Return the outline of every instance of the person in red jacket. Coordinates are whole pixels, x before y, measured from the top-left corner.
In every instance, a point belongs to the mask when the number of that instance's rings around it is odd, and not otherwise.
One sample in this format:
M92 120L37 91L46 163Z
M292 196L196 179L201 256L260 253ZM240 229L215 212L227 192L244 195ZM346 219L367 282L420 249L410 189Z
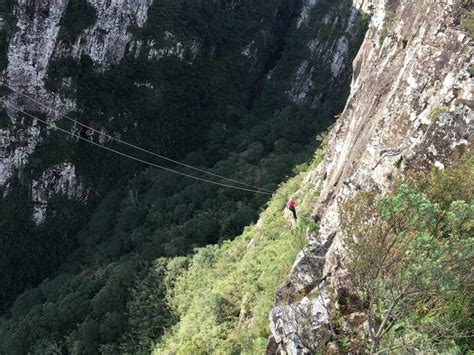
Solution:
M295 220L297 219L296 209L296 205L297 205L295 201L291 200L290 200L287 205L288 208L292 213Z

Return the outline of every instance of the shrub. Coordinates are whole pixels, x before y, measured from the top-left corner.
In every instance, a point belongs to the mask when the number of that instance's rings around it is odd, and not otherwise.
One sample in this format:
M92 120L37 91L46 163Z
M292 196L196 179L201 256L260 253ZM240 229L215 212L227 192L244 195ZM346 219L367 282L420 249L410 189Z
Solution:
M151 349L153 341L158 338L163 334L164 328L173 324L174 318L165 302L165 290L166 292L164 277L166 266L166 262L160 262L155 267L150 269L148 274L136 287L132 292L131 299L127 305L128 323L127 328L127 332L123 337L121 346L122 352L129 353L149 353Z
M474 38L474 10L469 12L468 12L464 18L462 20L462 27L465 32L471 37Z
M442 114L449 112L447 108L435 108L429 113L428 118L429 118L431 122L435 122Z
M452 340L463 343L472 335L465 322L454 315L459 313L470 314L474 311L464 295L474 292L472 284L468 281L471 277L471 264L474 254L472 246L474 242L474 205L472 201L474 172L473 159L464 159L453 167L442 172L434 172L427 176L416 174L407 179L411 186L404 183L398 184L390 196L378 198L372 193L362 192L341 205L341 223L347 255L346 267L350 273L362 306L360 310L366 313L371 325L368 337L373 351L378 351L382 346L410 351L421 348L427 351L451 349L456 348ZM411 338L410 342L405 342L407 337Z
M51 60L48 65L47 72L47 77L45 82L45 86L47 90L53 91L57 91L61 89L62 80L65 78L70 78L75 77L78 65L75 60L71 57L66 57L55 60ZM63 94L66 92L63 90Z
M383 26L380 35L380 45L382 45L385 39L389 34L396 18L396 13L392 11L387 11L385 17Z
M4 109L0 109L0 129L7 128L11 125L10 119L7 114L5 110Z

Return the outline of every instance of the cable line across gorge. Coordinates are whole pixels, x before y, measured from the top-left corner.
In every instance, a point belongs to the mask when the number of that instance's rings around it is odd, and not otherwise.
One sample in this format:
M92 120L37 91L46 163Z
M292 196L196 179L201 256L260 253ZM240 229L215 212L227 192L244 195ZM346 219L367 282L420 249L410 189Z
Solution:
M0 84L14 92L36 103L46 109L57 113L62 117L94 132L102 136L122 144L143 152L191 169L231 182L250 187L247 188L214 181L202 178L189 174L184 173L161 165L150 162L116 150L95 142L69 131L59 127L25 111L14 105L6 103L5 105L16 111L21 113L46 125L53 129L55 129L81 140L85 141L98 147L122 156L150 166L183 176L189 178L223 187L231 188L244 191L269 195L273 195L271 191L236 180L225 177L172 159L132 144L97 130L70 117L65 115L33 98L20 92L8 85L0 81Z

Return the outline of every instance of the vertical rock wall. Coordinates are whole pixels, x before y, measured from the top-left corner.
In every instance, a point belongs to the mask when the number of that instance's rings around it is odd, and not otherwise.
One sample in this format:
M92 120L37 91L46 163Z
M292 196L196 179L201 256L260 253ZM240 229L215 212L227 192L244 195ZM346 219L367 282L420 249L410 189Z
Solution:
M76 104L74 100L57 93L49 92L45 86L48 66L52 60L69 56L78 59L83 55L89 55L99 71L119 62L135 43L131 30L131 26L143 27L146 21L148 8L152 5L152 0L106 1L89 1L96 11L96 22L89 28L85 29L71 46L61 41L59 36L63 19L69 3L67 0L26 1L20 0L13 9L17 20L15 32L10 40L8 52L8 65L2 78L8 85L20 92L25 93L54 108L57 112L51 112L20 95L11 92L6 99L6 103L24 110L47 114L51 123L62 115L75 110ZM13 123L11 128L0 129L0 186L4 186L15 171L20 171L27 164L29 156L33 153L42 139L40 134L43 124L38 122L26 124L20 120L17 111L11 106L7 106L7 113ZM34 218L37 223L43 222L46 214L47 197L54 193L60 193L75 199L86 198L86 190L80 185L76 170L70 163L66 162L45 171L39 182L34 182L32 188L35 205L35 213ZM50 180L53 171L65 178Z
M302 8L297 23L298 29L306 27L312 32L306 44L307 54L290 80L291 86L286 92L292 101L299 104L315 98L308 94L317 86L319 80L324 80L320 71L321 63L327 64L333 83L350 74L350 64L348 60L354 56L348 52L357 50L359 43L363 13L361 4L353 4L351 0L334 1L326 11L321 8L327 4L314 0L303 1ZM320 95L315 101L322 100Z
M326 308L331 306L328 295L344 285L344 273L339 262L344 256L339 225L338 205L361 190L369 190L381 194L388 192L393 182L393 177L407 169L427 170L435 166L441 169L471 148L473 128L473 80L467 68L473 63L472 39L459 27L464 5L461 0L419 1L398 0L394 1L366 2L359 4L372 13L371 26L354 64L354 73L351 94L343 114L331 132L326 157L310 178L321 182L321 197L314 209L313 217L320 222L320 231L297 259L287 281L278 292L276 306L270 314L272 334L269 345L269 353L310 353L324 347L330 336ZM438 115L431 114L441 109L445 113Z

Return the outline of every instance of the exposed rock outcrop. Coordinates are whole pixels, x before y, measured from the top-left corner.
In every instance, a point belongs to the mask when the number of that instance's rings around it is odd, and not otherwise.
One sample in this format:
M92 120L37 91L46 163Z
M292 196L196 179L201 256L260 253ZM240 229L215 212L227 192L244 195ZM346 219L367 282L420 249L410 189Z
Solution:
M43 173L40 179L33 181L32 186L32 197L35 204L33 218L36 223L39 224L43 223L46 217L46 211L48 203L48 199L54 195L64 195L71 199L85 197L86 195L86 190L83 183L79 182L75 168L72 164L64 163L49 169Z
M17 29L10 41L8 52L8 65L3 79L14 89L39 99L57 110L50 121L54 122L61 115L76 109L75 101L58 93L49 92L45 86L48 67L52 59L70 55L78 59L84 54L90 57L100 71L121 60L134 42L130 29L133 24L141 28L146 22L148 9L153 0L131 0L129 1L90 1L91 6L95 7L97 17L93 26L84 30L70 48L58 38L61 30L61 22L68 6L68 1L19 1L14 9L17 20ZM35 122L31 125L24 125L19 119L16 110L7 106L7 112L13 123L13 129L0 129L0 186L4 186L12 175L26 165L30 156L41 141L41 123ZM82 199L86 197L78 177L62 179L53 179L53 175L46 170L41 178L42 183L34 182L31 188L34 193L35 211L34 220L38 223L43 222L47 204L47 197L53 194L63 194L72 199ZM13 92L6 100L8 104L27 110L52 114L49 110ZM65 162L52 169L61 176L69 176L74 167Z
M435 167L442 169L468 149L472 145L473 115L469 104L473 99L473 81L467 69L473 61L472 39L463 32L459 25L463 10L462 0L418 1L391 1L363 2L364 10L372 12L372 21L364 42L354 63L354 73L351 94L343 114L332 130L325 159L312 176L315 181L322 181L321 197L313 212L313 217L320 222L319 242L331 244L324 255L312 254L320 261L315 265L308 256L315 252L311 245L302 251L291 272L287 282L277 294L286 293L285 301L277 295L277 304L270 316L273 335L270 341L269 353L296 354L313 352L306 344L322 349L329 339L321 337L316 344L312 342L315 328L326 325L325 319L302 313L298 316L282 311L282 306L297 310L306 305L308 296L302 297L300 289L310 295L315 292L350 295L351 289L345 273L340 268L340 260L344 257L338 211L339 204L362 189L382 194L390 190L395 176L406 169L426 170ZM347 309L347 322L357 327L365 322L364 316ZM315 283L323 275L330 275L324 284ZM313 325L309 327L291 327L292 323Z
M311 35L306 44L308 53L291 79L291 86L287 92L290 99L297 104L313 98L309 94L315 87L321 79L321 62L327 67L333 81L337 81L341 76L350 74L350 67L349 58L354 57L349 54L349 50L355 51L358 47L359 36L363 31L361 27L363 14L362 10L362 4L354 4L349 0L335 1L327 11L323 11L319 1L307 0L303 4L297 23L298 27L310 26ZM308 23L312 14L319 17L317 26Z
M88 2L95 8L97 16L95 23L92 27L85 30L78 38L73 46L72 53L74 57L78 58L82 55L88 55L99 68L104 69L113 64L117 64L135 43L135 39L131 31L132 26L142 27L146 24L148 10L154 0L129 0L113 1L91 0Z
M43 2L21 2L15 8L17 19L17 30L10 41L8 53L8 66L4 77L12 87L18 88L34 96L41 95L46 98L51 98L44 88L44 81L49 61L54 51L59 30L59 23L67 6L67 2L59 2L53 6ZM0 130L2 138L0 148L0 186L4 185L11 176L15 170L25 165L28 157L34 150L40 139L39 128L33 126L26 128L20 126L15 110L8 110L9 115L17 129L4 129ZM6 99L9 103L28 108L28 104L20 102L20 98L13 95ZM70 102L61 104L60 100L52 101L60 107L71 107Z

